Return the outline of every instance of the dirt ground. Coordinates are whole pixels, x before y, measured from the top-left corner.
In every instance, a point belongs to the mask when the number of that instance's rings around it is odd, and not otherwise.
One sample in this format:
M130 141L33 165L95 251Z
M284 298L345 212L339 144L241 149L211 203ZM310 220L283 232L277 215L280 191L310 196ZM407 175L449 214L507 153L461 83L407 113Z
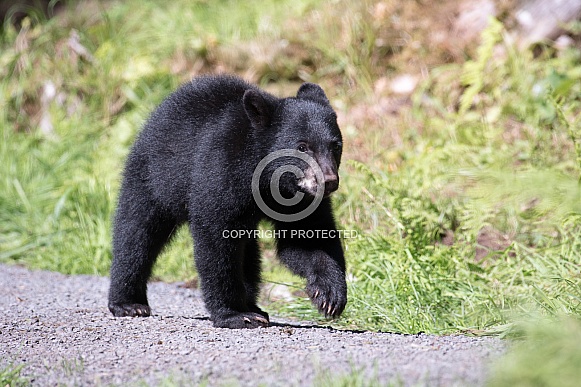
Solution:
M176 284L154 283L150 285L149 294L154 316L149 318L113 318L106 308L108 278L92 276L67 276L52 272L32 271L16 266L0 265L0 370L9 364L24 365L22 375L31 379L32 385L118 385L137 384L158 385L164 382L179 385L196 385L202 383L213 385L245 385L300 386L324 383L348 375L373 384L427 385L432 386L481 385L485 382L489 365L505 351L507 345L498 338L455 336L407 335L373 332L341 331L307 322L296 322L271 317L272 327L252 330L233 330L212 328L198 291L181 287Z

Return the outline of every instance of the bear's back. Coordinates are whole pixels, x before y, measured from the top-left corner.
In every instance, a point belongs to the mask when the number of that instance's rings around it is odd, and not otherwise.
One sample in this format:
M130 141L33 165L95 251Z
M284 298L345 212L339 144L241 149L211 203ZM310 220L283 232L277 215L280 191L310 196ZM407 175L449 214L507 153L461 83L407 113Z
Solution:
M246 133L251 125L244 110L243 97L246 90L258 88L236 77L223 75L200 77L183 85L165 99L151 115L137 139L129 156L128 165L142 165L132 169L141 170L153 196L180 220L184 215L185 203L192 189L191 184L193 176L203 176L206 181L210 175L220 179L222 174L228 175L227 170L237 165L231 153L234 148L246 146Z
M166 119L178 120L182 122L195 122L200 124L207 120L213 120L225 114L243 114L242 98L247 89L258 89L237 77L226 75L211 75L198 78L182 85L163 102L152 116L157 118L161 115Z

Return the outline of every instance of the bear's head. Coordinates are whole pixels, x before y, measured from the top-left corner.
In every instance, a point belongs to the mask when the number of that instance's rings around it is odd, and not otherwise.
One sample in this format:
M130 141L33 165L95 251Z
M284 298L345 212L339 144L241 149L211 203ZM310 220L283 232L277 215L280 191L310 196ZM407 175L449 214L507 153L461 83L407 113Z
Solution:
M243 98L244 108L253 128L259 148L259 153L263 160L271 156L261 179L261 190L273 190L271 182L275 182L284 201L301 193L309 199L318 196L327 196L338 189L339 181L338 171L342 153L342 138L335 113L321 87L311 83L304 83L298 90L296 97L277 99L257 89L246 90Z

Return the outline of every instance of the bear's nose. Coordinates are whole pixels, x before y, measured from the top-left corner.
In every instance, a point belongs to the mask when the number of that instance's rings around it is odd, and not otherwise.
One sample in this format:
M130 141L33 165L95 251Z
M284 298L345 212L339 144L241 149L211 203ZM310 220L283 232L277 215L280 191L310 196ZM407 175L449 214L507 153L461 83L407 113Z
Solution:
M338 176L336 175L326 175L324 176L325 182L325 196L326 196L335 191L338 189L339 181Z

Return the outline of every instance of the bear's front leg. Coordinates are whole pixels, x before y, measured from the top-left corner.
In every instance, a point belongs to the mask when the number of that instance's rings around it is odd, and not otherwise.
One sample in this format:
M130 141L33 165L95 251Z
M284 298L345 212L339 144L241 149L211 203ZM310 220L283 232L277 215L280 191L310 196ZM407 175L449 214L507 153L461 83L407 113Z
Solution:
M324 250L312 247L309 243L303 244L298 241L291 243L288 241L279 242L278 247L278 253L280 260L295 273L307 279L306 291L312 302L323 316L335 318L339 317L343 311L347 302L347 290L345 276L345 269L337 261L336 257L331 256Z
M245 282L245 276L252 276L259 279L259 272L248 273L249 268L256 265L244 265L248 241L244 239L225 237L224 232L213 232L209 229L203 230L193 225L192 232L194 241L195 259L206 307L210 313L210 317L215 327L238 329L245 328L267 327L269 323L268 315L257 307L253 301L255 294L247 294L250 290L249 284ZM216 226L210 228L216 231Z
M324 199L317 210L310 216L300 221L288 223L282 222L276 222L277 234L277 247L279 259L296 274L307 279L306 293L322 315L334 318L340 316L344 309L347 302L347 289L345 275L345 261L340 239L333 220L329 199Z

